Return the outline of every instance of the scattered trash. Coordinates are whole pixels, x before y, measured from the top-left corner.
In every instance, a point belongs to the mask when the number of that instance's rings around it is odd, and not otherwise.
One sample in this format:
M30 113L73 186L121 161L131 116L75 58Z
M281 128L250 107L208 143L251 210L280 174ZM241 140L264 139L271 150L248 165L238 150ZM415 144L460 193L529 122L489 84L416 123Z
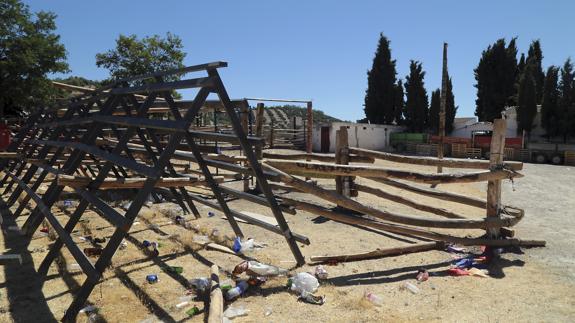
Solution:
M40 232L45 233L49 233L49 228L47 227L42 227L40 230ZM12 231L19 231L19 229L20 228L16 227L18 229L14 230Z
M466 271L470 274L469 275L481 277L485 278L489 278L489 277L485 270L484 270L477 268L473 267L469 269Z
M99 311L97 310L99 309L95 306L93 305L89 305L85 307L79 310L81 311L78 312L83 313L91 313Z
M230 281L228 280L227 280L223 282L220 282L220 289L224 292L225 292L230 289L233 288Z
M208 211L207 215L209 216L207 217L211 217L215 216L215 213L211 211Z
M94 238L93 241L95 243L99 243L99 244L107 242L106 241L106 239L104 238Z
M288 271L285 269L280 268L275 266L263 264L256 261L243 261L235 267L232 273L235 277L236 276L244 272L249 276L262 277L269 277L286 275Z
M211 281L207 278L205 278L201 277L203 278L198 278L190 280L189 283L194 293L198 296L203 296L209 293L210 289Z
M267 278L265 277L250 277L247 281L250 286L260 286L264 284L267 280Z
M328 273L326 269L321 265L318 265L315 270L315 276L320 280L324 280L328 278Z
M71 207L73 205L71 200L64 200L63 204L65 208L66 207Z
M159 281L158 276L154 274L151 274L146 276L146 281L147 279L148 283L153 284L158 282Z
M423 268L418 270L418 273L416 278L418 282L423 282L428 280L429 278L429 273L425 268L424 270Z
M119 247L120 250L126 249L128 245L126 241L122 241Z
M249 284L245 281L241 281L236 284L236 287L230 289L226 292L225 297L227 301L230 301L235 299L244 294L247 289L249 288Z
M266 307L264 314L266 317L271 315L273 312L272 308L268 306L269 307Z
M103 250L102 248L98 248L94 247L95 248L84 248L83 252L84 252L85 255L89 257L93 257L101 255Z
M68 271L72 272L76 272L81 271L81 268L79 264L78 263L75 263L71 264L67 267Z
M420 290L419 289L418 287L413 284L409 282L406 282L402 285L401 285L400 289L405 289L409 291L413 294L418 294Z
M185 217L183 217L179 215L178 214L175 218L176 225L177 224L181 224L179 225L185 226L186 221Z
M180 309L186 306L190 303L189 301L186 301L176 304L176 306L174 306L178 309Z
M199 307L195 306L193 307L187 311L186 312L187 315L191 317L196 315L200 313Z
M182 302L188 302L192 301L192 296L188 295L183 296L179 297L179 301Z
M238 317L245 316L247 316L249 311L242 306L235 307L233 306L229 306L223 313L224 317L231 319Z
M449 269L448 270L448 274L451 276L465 276L469 275L469 272L467 270L459 268L451 268Z
M233 245L232 250L237 253L243 253L250 252L254 250L254 239L250 238L243 242L242 243L241 238L237 237L234 241Z
M308 293L303 294L305 295L301 295L298 297L298 301L300 301L311 304L318 305L323 305L325 302L325 296L316 296L312 294Z
M472 267L474 263L473 258L471 258L467 257L469 258L464 258L459 260L454 263L455 267L463 269Z
M366 290L363 295L362 299L360 303L365 307L369 307L373 306L380 307L383 305L383 299L379 295L369 292Z
M302 272L297 274L288 280L288 287L293 291L300 294L300 295L304 295L308 293L314 293L318 289L319 285L317 278L310 274L306 272Z
M124 210L128 210L129 209L131 205L131 202L132 201L128 202L122 205L122 207Z

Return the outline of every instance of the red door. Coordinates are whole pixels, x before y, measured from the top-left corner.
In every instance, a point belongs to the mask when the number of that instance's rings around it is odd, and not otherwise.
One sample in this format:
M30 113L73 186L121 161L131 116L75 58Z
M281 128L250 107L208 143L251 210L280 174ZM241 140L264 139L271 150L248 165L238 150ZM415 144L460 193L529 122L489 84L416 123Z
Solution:
M324 153L328 153L330 149L330 127L322 127L321 130L321 152Z

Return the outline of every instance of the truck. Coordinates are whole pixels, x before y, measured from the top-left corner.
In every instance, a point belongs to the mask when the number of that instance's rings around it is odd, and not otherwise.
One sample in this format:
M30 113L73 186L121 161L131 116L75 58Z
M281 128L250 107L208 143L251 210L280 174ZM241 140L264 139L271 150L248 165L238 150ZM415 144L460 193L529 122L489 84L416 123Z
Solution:
M528 152L529 160L538 163L549 163L557 165L562 165L564 162L564 158L567 151L571 151L575 152L575 144L556 143L540 142L530 142L526 144L526 148Z

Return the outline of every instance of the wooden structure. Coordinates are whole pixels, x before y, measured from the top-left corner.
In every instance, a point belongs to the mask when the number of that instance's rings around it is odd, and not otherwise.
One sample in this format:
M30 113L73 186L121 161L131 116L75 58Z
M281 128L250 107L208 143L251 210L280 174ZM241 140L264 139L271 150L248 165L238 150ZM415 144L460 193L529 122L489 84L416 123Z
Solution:
M7 151L16 154L0 159L0 169L4 175L0 182L8 199L8 206L19 204L13 216L19 217L29 200L36 202L22 229L30 238L45 219L59 236L38 269L44 277L62 247L66 246L87 277L64 316L63 321L73 321L102 275L131 226L142 206L151 196L157 199L160 194L177 203L187 212L200 216L194 203L201 203L222 210L237 237L244 237L235 217L284 236L298 264L304 264L304 259L296 242L310 244L308 239L291 231L283 215L282 210L268 183L268 178L276 175L263 170L252 147L263 144L260 138L247 136L245 118L242 124L241 110L230 100L217 70L228 65L224 61L122 79L104 87L73 98L65 108L39 112L32 116L16 136ZM100 215L116 228L97 260L93 262L83 253L70 235L89 206L97 210ZM206 108L206 99L211 92L219 96L218 104L229 118L233 135L191 128L201 110ZM211 172L215 168L255 177L263 196L249 196L242 192L220 186L218 177ZM273 225L230 209L223 197L227 194L269 207L278 225ZM234 157L213 158L199 147L202 140L234 143L239 145L243 153L243 166L231 161ZM60 223L50 210L64 190L64 185L70 186L81 199L67 223ZM100 189L137 188L132 203L123 215L98 196ZM194 100L183 103L174 101L171 92L180 89L193 89L197 91ZM194 185L204 185L212 191L217 202L213 202L185 189ZM199 167L198 176L192 176L182 172L179 162L193 163ZM185 76L190 73L203 73L207 75L168 82L162 81L167 75ZM159 109L170 117L163 119L151 118L152 108ZM48 183L48 190L39 190L42 183ZM26 198L18 201L23 192ZM57 179L49 181L50 176Z

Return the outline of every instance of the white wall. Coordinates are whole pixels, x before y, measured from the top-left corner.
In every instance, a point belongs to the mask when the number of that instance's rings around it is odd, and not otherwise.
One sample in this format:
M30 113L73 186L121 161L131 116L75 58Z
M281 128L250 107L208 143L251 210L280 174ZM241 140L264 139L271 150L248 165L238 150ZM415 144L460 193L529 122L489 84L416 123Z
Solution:
M330 125L330 147L329 152L335 152L336 140L336 131L340 129L341 126L346 126L348 133L348 142L350 147L364 148L366 149L383 151L389 147L389 137L390 133L403 131L404 127L393 125L359 124L355 123L335 122ZM314 127L313 139L312 141L314 152L321 152L321 131L322 125Z

